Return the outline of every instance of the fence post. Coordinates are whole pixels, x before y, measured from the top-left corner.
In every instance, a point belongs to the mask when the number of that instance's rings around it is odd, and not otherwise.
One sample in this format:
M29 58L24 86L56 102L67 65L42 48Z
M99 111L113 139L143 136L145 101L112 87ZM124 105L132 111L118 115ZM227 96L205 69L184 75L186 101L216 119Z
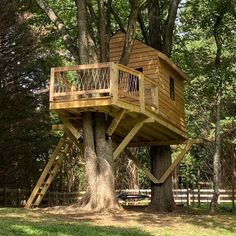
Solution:
M198 182L198 205L199 207L201 203L200 194L200 184Z
M219 205L221 202L221 192L219 188L219 190L218 203Z
M110 63L110 89L112 98L112 102L115 103L118 99L118 95L119 91L118 86L119 82L118 81L119 74L118 65L114 63Z
M22 189L18 188L18 207L21 207L21 190Z

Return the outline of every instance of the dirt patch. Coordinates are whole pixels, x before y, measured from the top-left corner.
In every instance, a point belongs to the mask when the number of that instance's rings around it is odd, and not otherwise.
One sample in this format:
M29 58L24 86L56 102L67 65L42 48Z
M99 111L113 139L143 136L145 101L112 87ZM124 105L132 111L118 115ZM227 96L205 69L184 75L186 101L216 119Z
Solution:
M48 214L53 215L60 219L72 222L86 222L101 226L112 226L126 228L134 227L149 232L153 235L163 235L174 229L175 235L220 235L224 231L229 233L236 232L234 224L236 218L235 215L219 215L211 216L205 211L189 211L182 207L176 208L175 212L162 214L158 213L145 211L146 207L134 206L124 207L124 211L108 212L103 213L97 212L90 212L81 210L77 205L71 205L73 206L55 207L48 208L43 211ZM215 230L219 228L219 232Z

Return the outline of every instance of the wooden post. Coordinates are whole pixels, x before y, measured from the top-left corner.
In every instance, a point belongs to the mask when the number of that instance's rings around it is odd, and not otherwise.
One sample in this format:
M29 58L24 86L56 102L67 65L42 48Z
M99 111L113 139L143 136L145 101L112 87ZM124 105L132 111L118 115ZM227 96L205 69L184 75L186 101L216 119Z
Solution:
M117 64L113 63L110 63L110 88L112 99L112 103L115 103L118 99L118 81L119 83L118 78L119 75L118 68Z
M49 97L49 101L52 102L53 102L54 91L55 77L55 73L54 68L51 68L50 81L50 86Z
M198 196L197 194L198 198L198 205L199 207L201 203L200 200L200 186L199 182L200 178L200 170L198 167L197 174L197 186Z
M200 184L198 182L198 205L199 207L201 203L200 194Z
M144 74L140 73L139 74L139 98L140 108L140 112L144 113L145 111L145 87Z
M190 204L190 198L189 187L189 183L187 178L186 184L187 196L187 206L191 205Z
M155 86L154 91L154 100L155 98L154 103L155 104L158 110L156 111L159 112L159 98L158 100L159 96L159 90L158 86Z

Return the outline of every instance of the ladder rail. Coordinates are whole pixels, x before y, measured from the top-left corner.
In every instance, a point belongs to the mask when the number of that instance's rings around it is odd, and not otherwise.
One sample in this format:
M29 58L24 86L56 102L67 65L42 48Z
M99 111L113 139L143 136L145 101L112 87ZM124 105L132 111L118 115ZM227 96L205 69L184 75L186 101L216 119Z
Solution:
M45 180L46 177L53 164L61 149L65 143L66 138L65 134L60 140L55 149L51 155L49 161L44 169L33 190L24 207L25 208L30 208L40 188Z
M32 204L35 206L39 206L39 205L41 202L47 191L50 186L56 175L56 174L61 166L67 154L72 146L72 143L70 143L66 145L64 152L62 152L60 157L57 161L56 165L54 166L45 183L42 189L38 195L34 203Z

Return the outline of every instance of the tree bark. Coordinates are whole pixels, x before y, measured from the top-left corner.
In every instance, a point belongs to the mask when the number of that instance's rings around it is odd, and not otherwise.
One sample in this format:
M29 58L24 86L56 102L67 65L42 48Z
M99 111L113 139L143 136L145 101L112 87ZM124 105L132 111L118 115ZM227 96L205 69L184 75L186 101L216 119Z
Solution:
M224 76L220 74L221 60L222 50L222 46L223 42L221 36L222 22L227 8L222 6L219 11L219 13L216 17L214 25L214 32L213 30L216 45L217 49L215 60L215 66L216 88L216 113L215 134L215 151L213 159L213 196L211 200L210 209L210 213L214 215L217 209L219 193L220 177L220 167L221 145L220 128L221 130L220 121L221 104L222 82L222 76Z
M178 7L180 0L171 0L169 4L168 15L164 23L163 15L166 10L166 5L160 1L153 0L149 0L148 5L149 27L149 38L150 46L162 52L168 56L170 56L172 47L172 40L175 21ZM174 207L174 203L172 189L172 180L170 176L165 183L159 186L156 185L152 185L152 196L150 206L146 209L150 210L163 211L172 211ZM170 166L171 162L170 146L153 146L150 148L152 163L152 169L156 177L160 177L166 169ZM157 158L158 154L161 157Z
M83 133L84 145L85 165L87 185L87 189L81 203L82 209L101 211L106 210L121 209L121 208L116 198L114 177L113 173L112 148L111 140L106 140L106 128L105 121L106 123L105 115L100 113L95 113L85 112L83 115ZM88 31L87 26L86 4L86 0L76 0L78 12L79 40L81 42L80 47L80 57L82 63L94 62L93 49L91 46L91 38ZM106 34L106 30L105 19L102 17L102 23L99 23L99 29L101 41L105 40ZM101 61L107 60L107 50L108 44L102 41L102 47L100 55ZM104 9L104 2L99 0L99 16Z
M125 38L125 42L123 52L120 61L121 64L126 65L128 64L132 49L136 33L136 23L139 9L140 1L138 0L133 0L131 6L131 10L129 18L128 25L127 33Z
M149 0L148 10L149 22L149 38L150 46L160 51L162 51L162 43L163 45L162 38L161 19L161 18L159 1L153 0Z
M173 34L175 23L177 12L180 1L181 0L171 0L170 6L169 7L167 20L166 20L164 28L163 41L163 45L162 52L164 53L169 57L170 57L172 48Z
M151 188L152 193L151 196L151 202L147 209L148 211L169 212L173 211L175 205L172 190L172 175L170 175L167 180L163 184L159 185L155 184L152 183ZM171 154L170 147L168 146L153 146L150 151L152 170L153 175L158 179L163 175L166 170L171 164L171 157L170 159Z

